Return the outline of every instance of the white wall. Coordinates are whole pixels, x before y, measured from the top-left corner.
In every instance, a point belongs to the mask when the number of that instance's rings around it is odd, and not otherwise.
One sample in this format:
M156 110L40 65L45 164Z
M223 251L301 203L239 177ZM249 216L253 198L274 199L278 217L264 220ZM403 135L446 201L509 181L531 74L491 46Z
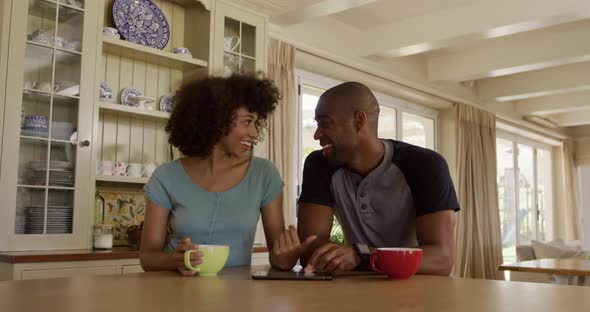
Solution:
M583 219L584 239L583 243L584 245L584 249L590 249L590 166L585 166L580 168L581 192L581 208L582 212L581 214Z

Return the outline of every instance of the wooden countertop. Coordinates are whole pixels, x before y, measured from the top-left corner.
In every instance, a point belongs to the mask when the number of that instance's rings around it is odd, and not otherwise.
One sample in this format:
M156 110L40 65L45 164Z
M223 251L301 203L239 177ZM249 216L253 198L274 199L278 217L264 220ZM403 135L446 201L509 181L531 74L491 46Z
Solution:
M525 261L509 264L504 264L499 266L499 270L504 270L524 272L541 273L565 275L590 276L590 260L576 259L538 259L536 260Z
M11 263L28 263L51 262L76 261L103 260L107 260L130 259L139 258L139 251L135 250L131 250L127 247L115 247L111 250L94 250L90 249L74 250L61 250L39 251L0 252L0 262ZM266 246L256 246L252 249L254 253L263 252L267 252Z
M273 281L251 280L249 271L263 269L262 267L225 269L218 276L198 277L183 277L175 272L157 272L112 276L84 276L71 278L0 282L0 310L25 312L100 311L114 310L151 312L162 311L280 311L391 311L402 312L409 311L466 312L533 311L537 312L574 311L590 311L590 288L586 287L455 278L435 276L415 276L408 280L391 280L382 275L364 273L339 275L332 281Z

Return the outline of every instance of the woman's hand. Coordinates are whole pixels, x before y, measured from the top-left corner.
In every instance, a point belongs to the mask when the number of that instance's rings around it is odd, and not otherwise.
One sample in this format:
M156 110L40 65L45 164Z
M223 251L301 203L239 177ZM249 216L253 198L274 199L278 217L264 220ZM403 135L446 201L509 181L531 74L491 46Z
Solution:
M296 228L291 224L288 229L286 229L274 243L271 253L271 263L278 268L284 270L291 270L299 258L318 237L314 235L307 237L303 243L300 243Z
M184 260L184 252L187 250L194 250L198 249L198 245L191 243L190 237L184 237L180 243L177 246L174 253L172 255L172 260L175 266L180 273L184 276L194 276L197 272L189 269L185 267ZM203 253L199 251L191 253L191 264L194 266L198 265L202 263L201 257L203 257Z

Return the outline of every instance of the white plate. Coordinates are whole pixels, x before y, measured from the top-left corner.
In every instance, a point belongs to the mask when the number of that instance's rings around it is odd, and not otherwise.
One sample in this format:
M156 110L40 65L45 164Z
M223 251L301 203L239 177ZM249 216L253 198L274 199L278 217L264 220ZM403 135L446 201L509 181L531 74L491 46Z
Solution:
M121 104L129 106L133 105L132 104L129 100L128 97L131 96L143 96L143 93L139 90L133 87L127 87L123 89L121 93Z

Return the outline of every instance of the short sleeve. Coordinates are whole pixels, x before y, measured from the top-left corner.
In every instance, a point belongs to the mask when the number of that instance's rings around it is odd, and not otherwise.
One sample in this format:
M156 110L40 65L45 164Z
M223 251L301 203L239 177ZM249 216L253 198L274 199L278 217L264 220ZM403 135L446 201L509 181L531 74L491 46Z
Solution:
M419 216L435 212L446 210L459 210L459 205L446 160L439 154L433 151L425 149L420 149L420 152L413 154L411 162L412 162L411 169L404 172L412 193L416 209L416 214Z
M264 193L260 209L266 206L276 199L279 195L283 193L284 183L275 165L271 162L267 160L263 160L264 184L263 183Z
M322 205L330 207L334 207L334 199L330 189L332 170L327 161L323 156L321 151L314 151L306 158L304 166L302 188L298 203L310 203Z
M147 184L143 188L145 192L148 199L163 208L170 209L172 208L172 205L170 197L164 185L163 181L165 181L166 175L166 165L161 165L154 171L149 180Z

